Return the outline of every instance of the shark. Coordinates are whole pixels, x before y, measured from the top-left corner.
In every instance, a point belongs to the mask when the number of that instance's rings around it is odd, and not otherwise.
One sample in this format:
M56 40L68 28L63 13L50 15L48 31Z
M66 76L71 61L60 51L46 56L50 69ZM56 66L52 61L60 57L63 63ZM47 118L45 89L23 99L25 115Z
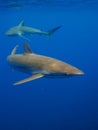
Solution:
M67 63L57 59L50 57L33 53L28 43L24 43L24 52L22 53L17 54L16 52L19 46L17 45L15 46L10 55L7 56L7 60L10 65L12 68L27 74L30 76L22 80L16 82L12 85L17 85L25 83L36 79L44 77L49 78L55 78L53 77L57 78L64 77L69 77L77 75L83 75L84 73L84 72L77 68Z
M49 40L50 36L51 35L63 26L61 25L56 27L48 31L45 31L38 29L26 26L24 26L24 20L20 22L19 25L13 27L9 29L7 29L9 30L5 32L6 35L11 36L19 36L26 40L30 40L29 41L31 40L29 39L24 35L28 35L26 34L30 35L37 34L42 35L46 35L48 38Z

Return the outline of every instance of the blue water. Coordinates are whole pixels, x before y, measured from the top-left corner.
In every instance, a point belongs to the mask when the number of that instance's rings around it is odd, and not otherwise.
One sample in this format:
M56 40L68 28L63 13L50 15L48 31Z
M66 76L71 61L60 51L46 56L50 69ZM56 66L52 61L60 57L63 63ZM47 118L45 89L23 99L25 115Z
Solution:
M34 6L34 5L22 7L18 7L6 6L8 1L5 1L0 9L0 73L0 123L0 130L98 130L98 66L98 11L93 3L92 8L90 4L84 6L80 4L69 4L65 6L62 4L59 6L55 4L47 4L43 1L44 4L40 6ZM47 39L47 37L38 35L28 36L32 41L27 43L29 43L31 47L33 52L43 55L50 56L62 60L75 66L84 71L85 75L75 77L59 79L52 79L42 78L20 85L16 87L12 85L14 82L18 81L27 77L28 75L17 71L13 71L8 64L6 60L7 57L11 52L14 46L18 43L19 47L18 53L23 53L23 44L25 40L19 37L9 37L5 35L5 32L11 27L19 24L23 20L25 21L25 25L38 28L46 31L50 29L59 25L62 25L62 28L60 29L51 36L50 40Z

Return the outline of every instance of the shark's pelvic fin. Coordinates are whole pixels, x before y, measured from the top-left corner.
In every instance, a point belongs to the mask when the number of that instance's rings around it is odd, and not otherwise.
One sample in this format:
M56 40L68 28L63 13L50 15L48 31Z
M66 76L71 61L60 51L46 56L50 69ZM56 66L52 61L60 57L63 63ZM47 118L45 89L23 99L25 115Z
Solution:
M33 52L32 51L29 45L27 45L29 44L25 42L24 45L24 54L28 54Z
M18 26L21 26L19 27L24 26L24 20L20 22Z
M16 52L19 46L17 44L12 51L11 54L12 55L14 55Z
M37 74L36 74L30 77L23 80L17 82L12 85L17 85L25 83L39 78L43 77L44 75L40 73L39 73Z

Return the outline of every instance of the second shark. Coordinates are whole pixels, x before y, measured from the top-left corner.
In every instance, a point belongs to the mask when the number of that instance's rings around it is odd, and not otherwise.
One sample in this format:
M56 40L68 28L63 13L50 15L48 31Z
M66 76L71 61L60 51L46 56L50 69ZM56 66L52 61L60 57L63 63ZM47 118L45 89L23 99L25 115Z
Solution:
M6 32L5 34L9 36L18 36L22 37L22 38L30 41L31 40L26 37L23 35L32 34L37 34L42 35L46 35L48 38L48 40L51 34L52 34L62 27L63 26L58 26L48 31L45 31L38 29L26 26L24 26L24 21L21 21L20 24L11 28L7 31Z

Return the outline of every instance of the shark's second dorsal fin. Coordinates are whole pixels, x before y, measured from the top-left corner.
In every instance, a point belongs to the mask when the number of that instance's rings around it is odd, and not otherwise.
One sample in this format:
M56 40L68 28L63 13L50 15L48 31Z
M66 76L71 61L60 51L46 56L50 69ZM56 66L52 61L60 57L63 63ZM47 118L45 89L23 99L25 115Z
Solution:
M11 54L12 55L14 55L16 52L19 46L17 44L12 51Z
M24 54L28 54L32 53L32 51L29 46L28 43L24 43Z
M19 24L20 28L22 26L24 26L24 20L20 22Z

